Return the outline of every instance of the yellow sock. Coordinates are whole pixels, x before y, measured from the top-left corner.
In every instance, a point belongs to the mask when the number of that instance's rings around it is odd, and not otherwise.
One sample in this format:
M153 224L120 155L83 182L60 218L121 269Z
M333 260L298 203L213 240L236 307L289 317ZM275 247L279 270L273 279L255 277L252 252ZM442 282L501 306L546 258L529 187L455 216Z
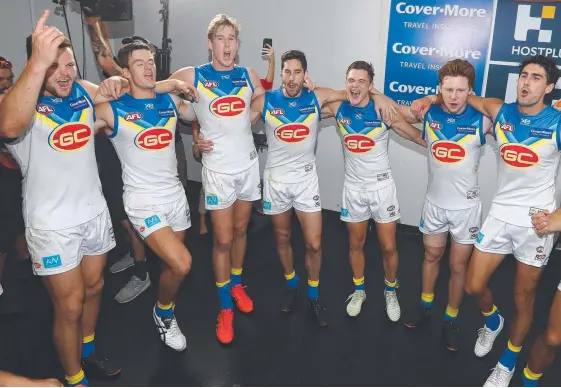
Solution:
M167 310L172 309L173 305L174 305L172 301L171 303L165 305L158 301L156 306L162 310Z
M509 339L507 346L510 351L518 353L521 351L522 347L523 346L519 346L519 347L513 345Z
M425 308L430 309L432 305L434 298L434 293L422 293L421 296L422 304Z
M294 278L296 274L296 271L295 273L294 269L292 273L287 275L287 274L284 275L286 280L290 280Z
M84 371L81 369L76 375L72 376L65 376L65 378L69 385L75 385L79 383L83 378L84 380L85 375Z
M542 377L543 373L538 373L540 374L534 373L530 370L528 366L526 366L524 370L524 375L527 379L537 381L535 380L539 380Z
M445 314L445 318L447 321L451 321L456 320L459 310L460 309L455 309L453 308L449 305L448 304L446 310Z
M83 337L83 342L84 344L89 343L93 341L94 341L95 337L95 333L92 334L88 336Z
M482 310L482 314L485 316L489 316L491 315L497 311L497 308L494 304L493 307L490 312L483 312Z

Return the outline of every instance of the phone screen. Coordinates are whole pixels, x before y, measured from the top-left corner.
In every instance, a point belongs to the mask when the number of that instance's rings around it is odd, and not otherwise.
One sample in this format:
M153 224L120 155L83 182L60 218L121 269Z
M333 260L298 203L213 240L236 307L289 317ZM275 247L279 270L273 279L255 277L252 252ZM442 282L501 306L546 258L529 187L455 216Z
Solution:
M264 38L263 41L263 49L269 48L268 47L268 45L272 47L272 39L270 38Z

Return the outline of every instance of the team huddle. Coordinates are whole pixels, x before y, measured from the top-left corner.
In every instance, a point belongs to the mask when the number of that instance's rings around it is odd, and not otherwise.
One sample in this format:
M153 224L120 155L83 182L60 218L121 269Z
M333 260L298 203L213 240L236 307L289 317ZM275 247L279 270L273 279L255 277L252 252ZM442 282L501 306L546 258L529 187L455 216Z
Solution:
M347 301L346 314L357 318L366 299L364 247L370 219L374 219L384 267L383 295L388 319L398 323L402 314L398 297L396 230L400 209L388 154L389 130L428 149L429 181L419 227L425 246L419 306L405 316L404 325L413 329L429 321L440 263L451 235L449 296L442 329L444 345L451 351L458 351L461 337L456 322L464 291L475 297L485 321L474 347L476 357L486 356L505 324L488 287L488 280L508 253L516 257L515 312L507 348L484 385L509 386L517 358L532 323L535 290L554 244L554 232L561 230L561 214L556 213L555 180L561 147L561 113L543 102L547 94L551 93L561 73L550 58L533 56L521 64L517 103L474 96L475 70L467 60L451 60L439 70L439 94L415 101L411 107L399 105L373 88L374 70L368 62L355 61L347 68L344 91L318 86L308 76L306 55L298 49L285 52L281 59L282 87L266 93L255 70L237 65L239 25L228 15L217 15L208 26L208 46L212 53L212 63L179 69L167 80L157 82L153 48L140 40L125 44L116 55L124 76L110 77L98 85L77 78L72 46L60 31L46 25L47 11L39 19L32 36L32 50L25 70L0 103L0 135L22 170L26 236L36 275L42 276L54 306L54 340L69 386L88 385L88 378L116 377L121 370L95 353L94 340L107 253L116 246L111 220L98 176L93 137L103 131L114 146L123 168L123 201L127 217L145 244L161 259L162 268L153 316L162 343L179 352L188 345L174 314L179 286L191 270L191 255L183 240L191 222L186 193L178 177L175 147L177 120L200 123L200 135L193 139L193 154L201 156L205 208L210 211L214 236L212 259L220 304L216 328L217 340L226 345L234 340L234 304L241 313L253 312L254 305L242 282L247 229L253 201L262 200L264 213L271 216L277 248L287 285L279 301L281 311L289 313L297 302L300 280L294 269L291 235L292 208L301 224L306 250L307 302L316 324L323 328L329 324L320 297L322 213L315 153L320 120L333 117L342 136L345 172L340 217L349 231L349 258L355 287ZM537 339L524 372L524 386L536 386L561 342L561 282L552 307L549 330ZM487 134L493 134L498 144L498 187L489 214L483 223L478 174L481 151ZM263 121L268 144L267 162L261 179L251 125Z

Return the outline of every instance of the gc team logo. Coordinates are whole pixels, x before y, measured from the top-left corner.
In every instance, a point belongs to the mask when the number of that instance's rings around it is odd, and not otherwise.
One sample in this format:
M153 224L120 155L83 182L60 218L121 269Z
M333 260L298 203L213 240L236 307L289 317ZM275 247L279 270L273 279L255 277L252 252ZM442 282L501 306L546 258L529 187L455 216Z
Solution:
M352 135L347 135L344 139L344 143L346 147L350 152L357 153L365 153L370 151L376 144L374 140L368 137L363 135L354 134Z
M246 107L245 101L241 98L237 96L233 96L227 95L228 96L223 96L216 99L210 104L210 109L213 114L218 117L234 117L239 115L243 113Z
M150 128L142 131L136 136L134 142L137 147L143 150L148 151L160 151L166 149L172 143L173 137L172 133L168 129L164 128Z
M500 147L500 155L503 161L510 166L516 168L525 168L532 167L539 163L539 157L534 151L527 147L520 144L505 144Z
M64 152L72 152L80 149L87 145L92 135L91 129L87 125L79 123L68 123L55 128L50 134L48 140L50 146L57 151Z
M547 19L551 20L555 18L556 8L555 6L541 6L541 17L533 17L531 16L532 5L519 5L518 7L514 35L514 39L518 41L527 41L529 31L538 31L538 42L543 43L551 43L552 39L553 31L548 29L541 30L542 20Z
M296 123L291 123L280 126L276 129L275 134L276 138L284 142L291 143L297 143L302 141L307 138L310 133L310 129L306 126L302 124Z
M466 156L466 152L464 148L459 144L454 142L442 141L437 141L432 144L431 149L432 154L436 160L442 163L450 164L457 163L463 160Z

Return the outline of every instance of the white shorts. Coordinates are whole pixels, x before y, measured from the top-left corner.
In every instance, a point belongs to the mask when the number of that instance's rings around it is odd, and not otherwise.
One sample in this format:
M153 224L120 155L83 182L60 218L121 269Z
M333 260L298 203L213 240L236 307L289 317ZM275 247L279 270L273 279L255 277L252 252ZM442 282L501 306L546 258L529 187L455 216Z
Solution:
M26 228L26 239L32 259L35 274L41 276L55 275L67 272L79 266L84 256L94 256L106 254L115 247L116 243L109 211L105 209L100 215L90 221L74 227L55 231Z
M319 192L319 183L317 173L314 171L306 181L295 183L283 183L274 181L264 178L263 185L263 210L265 214L270 215L280 214L294 207L296 210L304 212L317 212L321 211L321 204Z
M357 191L344 186L343 190L341 208L341 220L348 222L361 222L372 218L379 223L388 223L396 221L401 217L399 205L396 194L396 187L394 182L391 185L375 191L363 190Z
M481 228L482 216L482 207L481 203L471 208L458 210L448 210L440 208L429 201L425 199L422 212L419 229L423 234L430 235L440 234L445 232L449 232L454 240L461 244L474 244Z
M542 267L546 265L555 240L555 234L551 234L539 236L532 227L523 227L509 224L488 215L477 238L475 246L479 251L500 254L513 254L517 260L524 264L536 267Z
M131 208L125 204L125 210L131 223L140 236L144 239L154 232L168 226L175 232L187 230L191 227L191 222L189 206L185 195L182 195L180 199L170 203L157 205L148 205L140 209Z
M202 173L202 183L205 195L205 208L208 210L215 210L226 209L233 205L236 200L250 201L254 201L261 198L261 184L259 168L259 163L256 163L245 171L235 174L225 174L212 171L203 166Z

